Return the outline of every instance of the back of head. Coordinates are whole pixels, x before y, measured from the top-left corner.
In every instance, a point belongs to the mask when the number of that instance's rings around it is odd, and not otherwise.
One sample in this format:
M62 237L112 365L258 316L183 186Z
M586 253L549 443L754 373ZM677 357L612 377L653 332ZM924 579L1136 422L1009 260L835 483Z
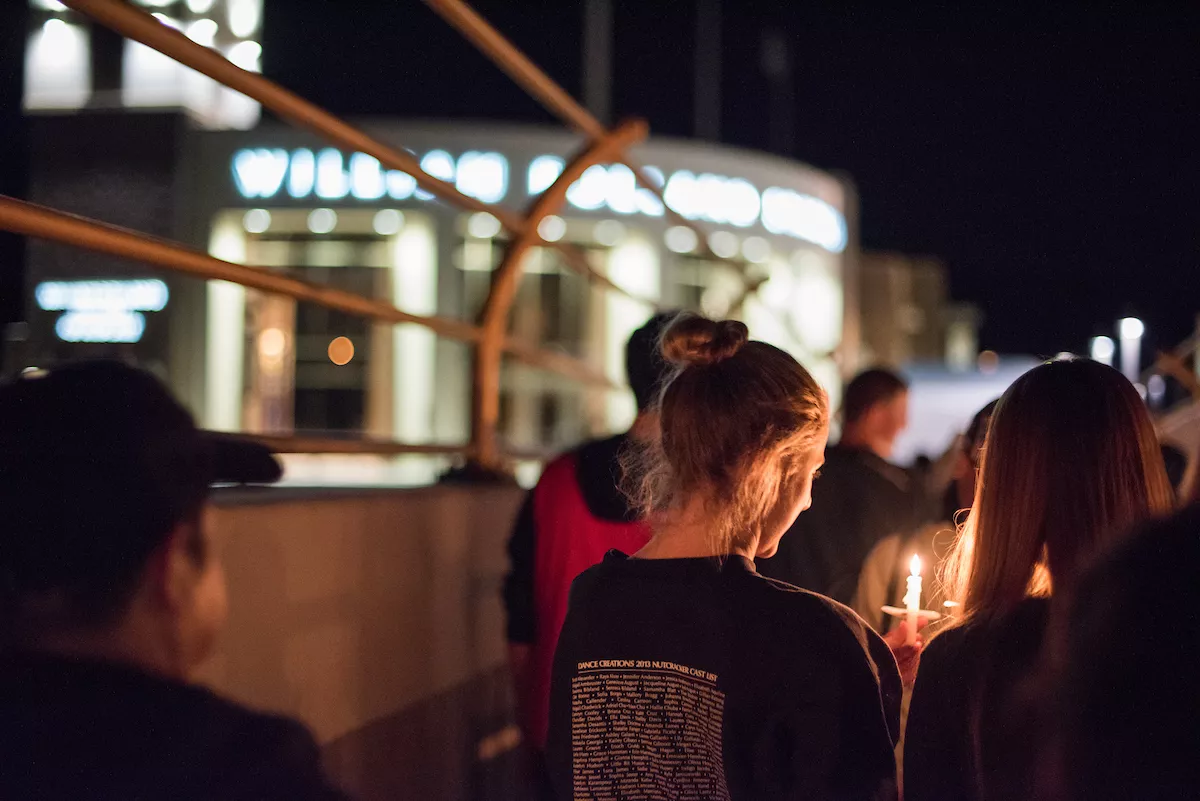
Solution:
M1187 454L1178 448L1168 444L1161 444L1160 449L1169 483L1177 492L1181 490L1187 474L1189 464Z
M967 617L989 617L1006 613L1031 592L1047 594L1051 586L1069 585L1085 560L1109 538L1144 518L1169 511L1172 500L1151 420L1136 390L1118 371L1089 360L1060 360L1041 365L1019 378L1002 397L990 422L974 504L949 564L948 596L963 601Z
M849 426L858 422L867 415L870 410L881 404L887 403L908 390L908 385L896 372L882 368L873 368L860 373L851 380L845 389L842 403L844 424Z
M736 321L714 321L693 315L680 315L662 335L662 353L675 371L662 391L659 406L662 428L661 442L651 445L629 468L629 475L641 478L634 494L649 515L682 506L700 493L708 499L718 553L748 543L757 537L764 516L777 500L781 485L823 441L828 425L828 406L825 393L811 376L790 354L765 343L749 340L746 325Z
M976 413L964 433L965 446L969 448L981 447L986 437L991 420L999 401L997 399L990 402Z
M680 313L674 311L657 313L632 334L626 344L625 355L627 379L634 394L639 412L643 412L653 405L666 379L671 375L673 368L664 358L660 347L663 331Z
M190 415L153 375L116 362L86 362L55 368L43 376L25 377L0 385L0 527L0 613L6 628L16 625L17 614L26 607L39 609L39 619L48 624L85 628L109 622L128 600L147 558L179 522L198 517L213 479L274 481L280 469L264 447L198 432Z
M1059 747L1057 766L1064 797L1078 801L1139 798L1171 801L1194 798L1200 785L1200 696L1195 687L1195 666L1200 656L1200 642L1195 635L1200 598L1200 506L1148 526L1103 555L1081 578L1075 594L1058 608L1048 650L1053 661L1048 696Z

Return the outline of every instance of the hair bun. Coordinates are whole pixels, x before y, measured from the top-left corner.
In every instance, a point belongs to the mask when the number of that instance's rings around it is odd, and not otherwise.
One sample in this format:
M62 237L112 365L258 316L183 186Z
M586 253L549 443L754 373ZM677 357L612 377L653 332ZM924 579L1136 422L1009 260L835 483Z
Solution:
M679 316L664 332L662 340L662 353L667 360L680 366L707 365L715 364L736 354L749 339L748 328L742 322L734 320L714 321L698 315L685 313Z

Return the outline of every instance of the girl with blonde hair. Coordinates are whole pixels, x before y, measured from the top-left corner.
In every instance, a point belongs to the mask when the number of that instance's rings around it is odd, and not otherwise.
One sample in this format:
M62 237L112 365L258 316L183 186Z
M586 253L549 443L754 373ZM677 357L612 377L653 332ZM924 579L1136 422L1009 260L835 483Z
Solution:
M632 556L614 552L576 579L555 659L547 763L560 798L676 799L690 801L890 797L896 791L892 749L897 727L901 679L885 643L846 608L826 598L758 575L753 560L774 554L781 537L810 502L812 480L823 460L829 415L826 395L796 359L769 344L750 341L744 324L683 315L664 332L661 351L677 368L660 395L661 440L631 458L630 473L640 477L636 490L653 528L652 541Z

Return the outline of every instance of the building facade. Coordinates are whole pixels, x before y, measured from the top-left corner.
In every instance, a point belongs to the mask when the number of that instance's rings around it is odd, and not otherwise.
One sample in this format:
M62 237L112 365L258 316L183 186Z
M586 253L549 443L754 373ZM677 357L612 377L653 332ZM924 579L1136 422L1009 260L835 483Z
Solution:
M862 348L860 357L864 363L900 367L912 364L943 364L955 372L975 369L978 353L978 331L981 320L979 310L968 304L952 302L949 295L946 266L939 259L888 252L864 252L861 257L859 294L862 326Z
M371 156L332 149L305 133L270 124L247 131L206 131L182 114L121 111L35 117L32 200L182 242L229 261L253 265L392 302L407 312L476 320L508 239L497 220L487 213L464 213L431 197L403 173L384 169ZM31 366L95 355L119 355L158 369L210 428L280 434L361 435L425 443L460 444L469 438L470 349L413 325L390 327L222 282L204 282L46 243L36 243L29 252L29 336L23 356ZM665 305L744 319L755 335L800 357L836 398L844 366L858 363L844 330L854 314L845 289L854 254L854 196L842 179L798 163L752 152L692 142L652 139L631 154L665 182L667 203L703 229L718 260L704 257L696 233L667 219L662 203L622 165L593 166L568 190L566 208L542 222L542 237L579 246L608 278L635 294ZM361 123L373 136L410 148L425 170L478 199L520 211L555 180L581 141L569 133L535 127L368 119ZM515 336L591 360L617 381L623 380L623 343L650 311L637 301L593 287L562 264L555 250L537 247L527 258L509 326ZM560 376L508 363L503 372L500 431L505 444L520 450L550 450L627 424L635 411L626 393L584 388ZM401 474L423 481L438 465L436 459L411 457ZM336 457L293 459L320 473Z

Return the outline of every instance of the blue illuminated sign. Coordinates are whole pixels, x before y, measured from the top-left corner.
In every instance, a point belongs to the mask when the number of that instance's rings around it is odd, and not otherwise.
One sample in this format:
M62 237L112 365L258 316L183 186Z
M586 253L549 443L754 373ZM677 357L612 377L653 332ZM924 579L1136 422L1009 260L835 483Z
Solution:
M66 312L56 321L55 330L61 340L72 342L134 343L141 340L145 329L144 312L161 311L168 303L169 293L166 284L158 279L128 280L51 281L39 284L35 290L35 299L42 310Z
M656 167L646 167L646 172L665 183L664 195L668 205L685 219L746 228L759 224L771 233L813 243L832 252L841 252L847 244L847 231L844 217L835 207L816 197L785 188L771 187L761 191L746 179L679 170L667 177ZM432 196L417 187L414 178L400 171L384 169L378 160L362 152L345 155L335 148L309 149L250 148L236 151L231 162L237 192L246 199L268 199L283 194L294 199L317 198L323 200L429 200ZM590 166L567 191L567 202L581 211L607 211L621 215L663 216L663 205L651 191L639 187L631 170L623 164ZM456 157L444 150L431 150L419 159L421 166L428 174L453 184L460 192L488 203L502 202L509 192L509 159L497 152L467 151ZM530 197L542 193L562 174L565 164L561 156L544 155L533 158L526 171L525 186Z

